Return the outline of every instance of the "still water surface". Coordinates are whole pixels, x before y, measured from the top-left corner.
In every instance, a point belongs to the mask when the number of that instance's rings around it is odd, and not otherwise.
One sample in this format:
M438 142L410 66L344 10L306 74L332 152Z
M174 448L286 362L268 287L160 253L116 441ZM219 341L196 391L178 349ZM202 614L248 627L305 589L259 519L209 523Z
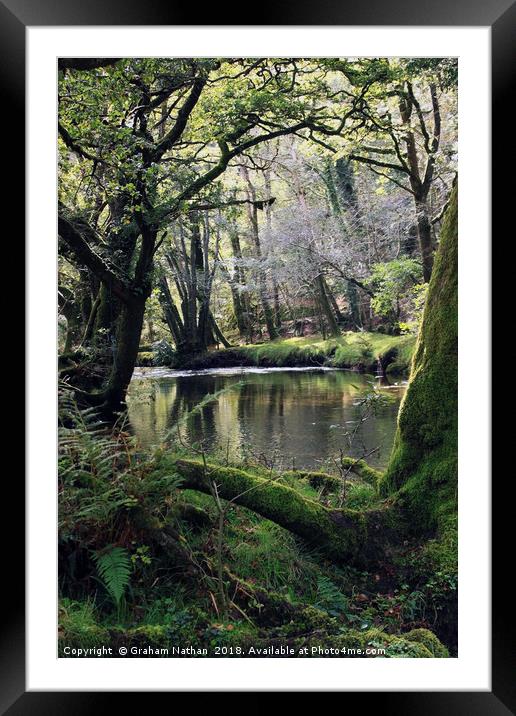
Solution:
M374 377L341 370L327 369L283 369L234 368L197 371L175 371L163 368L137 368L128 392L129 419L132 429L144 446L166 443L171 433L177 436L177 424L186 443L202 445L207 452L217 451L235 456L273 460L276 468L318 469L332 465L341 448L347 456L360 457L368 454L367 462L382 469L385 465L393 442L399 405L405 388L401 383L383 387L380 392L388 398L362 423L365 408L360 403L375 381ZM218 394L184 421L184 416L209 394Z

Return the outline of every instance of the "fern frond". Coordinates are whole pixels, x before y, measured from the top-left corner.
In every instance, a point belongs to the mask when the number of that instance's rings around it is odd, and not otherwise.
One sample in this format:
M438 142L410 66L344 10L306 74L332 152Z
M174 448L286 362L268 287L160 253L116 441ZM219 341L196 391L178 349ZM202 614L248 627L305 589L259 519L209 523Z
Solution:
M317 601L315 606L333 616L337 616L341 614L346 614L348 607L348 600L340 591L336 585L328 578L324 576L320 576L317 581Z
M131 562L129 553L125 548L114 546L107 550L93 553L93 559L96 565L98 574L107 591L117 606L118 607L130 580L131 568Z

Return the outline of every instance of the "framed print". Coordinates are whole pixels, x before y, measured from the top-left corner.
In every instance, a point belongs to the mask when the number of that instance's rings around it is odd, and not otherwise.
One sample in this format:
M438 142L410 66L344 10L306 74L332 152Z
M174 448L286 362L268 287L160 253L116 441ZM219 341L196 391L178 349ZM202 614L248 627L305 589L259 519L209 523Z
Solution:
M275 8L271 25L188 24L189 17L169 8L106 7L3 2L3 73L9 109L4 137L13 137L13 171L23 172L12 120L26 110L27 355L26 628L18 596L3 632L3 710L9 714L89 711L102 705L104 692L346 691L390 702L394 713L509 713L515 708L505 587L491 593L491 559L498 554L506 572L504 499L491 500L490 264L504 244L490 241L492 220L508 206L508 185L498 180L491 198L491 141L495 163L510 132L501 122L510 87L514 9L508 3L475 8L435 3L426 9L373 3L359 9ZM9 537L14 565L22 565L21 538ZM20 181L12 185L12 206L21 205ZM24 581L12 569L13 595ZM492 313L500 322L506 303Z

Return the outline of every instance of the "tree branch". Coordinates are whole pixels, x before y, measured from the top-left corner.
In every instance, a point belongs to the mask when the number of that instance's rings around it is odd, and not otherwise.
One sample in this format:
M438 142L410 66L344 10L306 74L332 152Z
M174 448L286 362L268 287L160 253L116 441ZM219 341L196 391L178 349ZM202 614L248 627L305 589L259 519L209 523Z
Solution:
M410 171L406 168L400 165L395 164L387 162L384 162L367 157L351 154L348 159L380 167L392 169L396 171L402 172L410 175Z
M267 206L271 205L276 201L275 197L271 197L263 200L254 200L248 199L236 200L220 203L209 203L190 205L188 210L192 212L194 211L215 209L238 205L250 204L256 206L257 209L262 210Z
M78 261L92 270L95 275L105 284L110 287L115 295L121 300L126 303L130 302L132 295L128 286L117 276L100 255L95 252L83 236L79 228L80 224L73 224L60 213L58 219L58 231L59 235L66 243L71 250ZM81 222L86 230L92 233L94 232L85 222Z
M207 81L207 78L197 77L193 82L190 93L178 112L178 116L174 125L157 146L152 153L153 157L153 161L159 161L165 152L169 150L181 137L186 126L189 117L196 105L201 95L203 89Z
M58 130L59 134L68 148L73 151L77 154L86 159L96 162L96 163L104 161L96 156L91 154L81 147L71 136L64 126L58 121Z

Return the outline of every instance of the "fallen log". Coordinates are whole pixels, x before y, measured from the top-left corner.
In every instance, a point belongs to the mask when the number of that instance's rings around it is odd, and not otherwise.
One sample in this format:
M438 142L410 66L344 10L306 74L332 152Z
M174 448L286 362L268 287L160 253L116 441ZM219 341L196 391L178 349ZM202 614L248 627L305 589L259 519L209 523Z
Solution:
M387 500L377 508L361 512L350 509L330 509L304 496L296 490L279 482L277 478L260 477L244 470L212 464L205 464L201 460L164 458L159 470L174 470L183 480L181 487L211 494L215 481L220 498L247 508L272 521L303 539L310 547L314 547L335 561L363 566L380 559L400 531L398 516L393 515L394 508Z

